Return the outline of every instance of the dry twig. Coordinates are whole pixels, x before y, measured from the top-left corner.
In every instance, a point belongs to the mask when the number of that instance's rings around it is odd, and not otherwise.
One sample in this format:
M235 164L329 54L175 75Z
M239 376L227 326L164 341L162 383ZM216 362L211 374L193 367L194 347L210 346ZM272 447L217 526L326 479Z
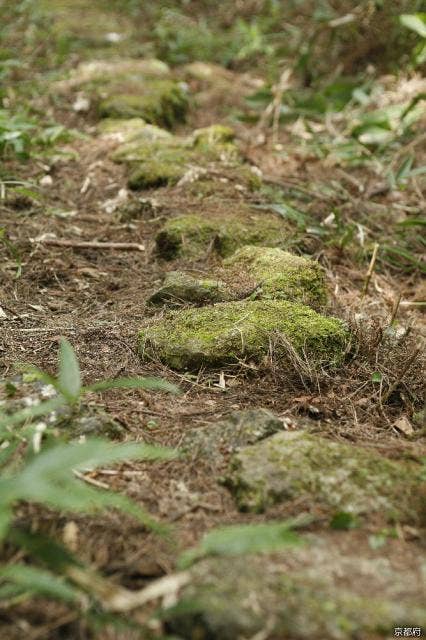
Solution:
M37 239L36 242L42 243L47 245L63 247L78 248L106 249L117 250L144 251L146 247L142 244L126 242L109 242L87 241L75 241L60 239L45 238L47 239Z

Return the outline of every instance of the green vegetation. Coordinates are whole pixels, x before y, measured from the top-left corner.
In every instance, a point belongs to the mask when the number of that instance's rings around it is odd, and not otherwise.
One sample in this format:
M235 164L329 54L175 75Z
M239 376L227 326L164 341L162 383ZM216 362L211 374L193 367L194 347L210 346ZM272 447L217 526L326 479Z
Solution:
M248 273L260 284L260 291L259 296L263 299L285 299L315 307L323 307L327 299L323 272L320 266L313 261L285 252L278 248L260 247L246 245L237 251L225 261L225 265L240 270L241 274Z
M66 433L58 435L56 424L60 407L69 406L77 414L83 394L116 388L120 389L133 388L160 390L177 393L177 387L162 380L151 378L126 378L102 381L86 387L82 387L79 365L73 348L67 340L62 340L59 355L59 371L56 378L33 366L20 367L32 378L52 387L55 392L51 399L39 402L35 401L25 408L10 410L7 403L0 408L0 435L3 443L0 461L0 491L2 498L0 509L0 541L17 545L37 563L47 564L48 568L18 564L0 568L0 576L5 582L2 587L2 597L21 597L33 594L44 595L76 604L82 599L81 585L69 576L71 566L83 568L66 550L43 536L36 536L14 524L18 506L25 502L28 506L35 504L61 512L91 514L113 509L119 510L138 520L144 525L160 532L164 529L138 506L126 497L112 492L100 491L83 482L84 478L78 471L131 459L166 460L174 457L174 452L165 448L150 446L144 443L114 443L94 437L83 442L67 442ZM9 384L9 394L14 395L17 390L14 384Z
M419 625L425 618L419 561L424 530L425 432L423 324L426 241L424 233L426 12L423 0L248 0L213 4L208 0L17 0L0 2L0 367L0 635L9 638L152 640L219 640L284 638L336 640L387 637L400 622ZM54 370L56 342L59 346L58 371Z

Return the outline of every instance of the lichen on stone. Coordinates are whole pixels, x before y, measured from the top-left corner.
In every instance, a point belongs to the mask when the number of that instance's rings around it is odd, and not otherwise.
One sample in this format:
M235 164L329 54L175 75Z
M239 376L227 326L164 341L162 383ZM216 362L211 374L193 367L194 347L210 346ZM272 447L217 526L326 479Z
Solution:
M268 299L284 299L301 302L315 308L321 308L326 302L326 291L323 271L317 262L289 253L278 248L251 246L243 246L224 262L224 266L240 269L243 273L247 273L260 283L260 289L258 297Z
M168 312L161 320L141 331L140 338L141 352L144 357L156 357L175 369L198 369L203 366L214 367L237 363L245 358L259 362L269 354L278 359L288 357L288 346L310 359L311 364L335 364L341 360L349 334L342 322L335 318L325 317L303 305L280 300L256 301L244 301L222 303L207 307Z
M248 209L225 215L217 215L211 214L204 217L194 214L182 215L168 220L157 235L156 240L157 249L160 256L166 259L172 259L182 255L189 257L194 257L205 255L206 251L213 251L224 257L233 253L237 248L247 244L259 244L276 246L284 242L288 228L276 217L272 215L260 215L252 214Z
M167 273L162 286L149 297L147 302L154 305L181 306L184 304L194 304L199 305L230 300L232 296L226 284L219 279L196 277L177 271L172 271Z
M299 500L316 508L321 507L330 513L343 512L360 515L376 512L391 520L408 520L414 522L425 518L420 509L420 477L414 466L395 462L360 447L330 441L321 437L301 431L279 433L259 443L242 450L232 458L225 482L231 490L240 509L257 512L263 511L273 504L290 500Z

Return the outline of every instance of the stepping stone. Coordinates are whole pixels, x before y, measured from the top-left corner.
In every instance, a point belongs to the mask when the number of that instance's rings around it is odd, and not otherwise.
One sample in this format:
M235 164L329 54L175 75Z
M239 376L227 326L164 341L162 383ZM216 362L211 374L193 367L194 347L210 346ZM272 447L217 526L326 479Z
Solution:
M357 515L377 513L390 520L426 521L424 506L425 484L420 481L420 470L414 465L392 461L360 447L333 442L318 436L300 432L281 432L259 443L241 450L231 459L230 468L225 480L233 495L240 510L260 512L277 503L293 500L324 510L333 516L341 512ZM421 507L421 494L423 490L423 507Z
M254 278L260 287L257 297L263 299L284 299L301 302L315 308L320 308L325 305L327 299L324 274L323 270L317 262L289 253L278 248L271 247L243 246L224 262L224 266L241 270L241 274L247 274Z
M174 185L186 175L189 170L200 171L204 165L214 162L224 162L240 166L238 151L232 140L234 136L233 131L227 127L216 125L203 129L196 130L191 136L186 138L174 136L157 127L147 125L145 129L139 128L133 137L128 135L125 139L125 143L115 150L111 158L117 162L128 164L132 171L129 180L129 187L133 189L141 189L166 185Z
M188 303L197 305L210 304L217 302L224 302L232 299L232 295L228 286L223 281L206 278L197 278L179 271L168 272L162 286L153 294L149 297L147 303L155 305L161 305L166 304L170 307L178 307Z
M152 142L160 140L173 140L172 134L164 129L147 123L144 119L138 117L128 119L106 118L101 121L98 125L98 130L104 138L111 139L124 144L115 152L120 160L120 152L125 155L131 153L134 148L138 148L136 143L140 140L147 142Z
M54 88L62 92L83 88L85 85L89 85L104 83L119 78L128 76L139 77L167 77L170 73L170 69L167 64L160 60L156 59L122 59L117 61L98 60L94 60L87 62L83 62L70 72L69 77L53 84Z
M277 245L286 241L288 234L288 229L283 222L273 215L261 215L252 213L250 208L241 208L234 213L230 212L223 214L206 213L205 217L195 214L190 214L178 216L167 221L157 235L156 240L157 251L162 258L169 260L182 256L190 258L205 256L207 252L214 251L223 257L231 255L238 248L247 244Z
M98 111L100 117L119 118L126 119L140 117L150 123L171 128L177 123L184 120L188 107L188 99L186 93L178 83L168 79L145 79L141 81L127 79L129 80L118 81L105 91L108 95L99 102Z
M286 301L242 301L216 304L208 307L171 311L153 325L142 330L140 334L140 347L143 357L158 358L172 368L197 370L201 367L220 367L247 359L257 362L271 354L277 359L288 358L289 346L297 352L303 352L312 364L336 364L342 359L349 334L342 322L335 318L323 316L303 305Z
M158 60L120 60L115 62L99 61L84 63L71 73L69 79L56 83L55 88L63 92L76 91L84 91L97 106L97 110L100 117L122 118L126 119L139 117L150 123L171 128L177 123L184 120L188 109L188 96L183 84L173 80L168 66Z
M167 631L176 634L181 638L196 638L202 640L268 639L321 640L347 640L389 637L395 627L405 626L410 620L410 626L424 626L426 619L422 589L421 572L399 565L396 569L386 557L374 555L365 557L344 554L335 548L336 540L319 539L315 536L306 536L309 544L300 548L287 548L285 553L270 556L217 557L199 562L190 571L190 582L181 592L175 606L163 609L162 615Z
M179 449L191 458L204 457L218 465L223 461L223 454L229 453L262 440L282 430L283 422L266 409L250 409L234 412L225 419L202 428L193 429L187 432Z

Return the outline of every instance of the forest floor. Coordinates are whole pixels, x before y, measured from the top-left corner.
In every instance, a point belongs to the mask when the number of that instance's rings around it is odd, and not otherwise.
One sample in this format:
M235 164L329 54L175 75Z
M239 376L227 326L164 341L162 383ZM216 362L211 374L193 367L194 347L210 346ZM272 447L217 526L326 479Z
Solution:
M37 92L29 98L34 109L74 132L66 142L54 142L49 151L27 161L5 160L1 175L22 182L20 190L5 182L7 191L0 205L1 224L10 242L1 246L0 325L0 362L3 379L16 380L16 362L30 362L50 372L56 371L59 340L66 336L76 351L85 383L125 376L156 376L180 386L180 395L125 389L105 392L84 400L93 410L99 406L121 426L121 440L136 440L179 448L189 430L212 426L239 410L266 408L282 421L284 432L305 432L370 452L409 468L419 468L425 454L423 400L424 281L417 265L387 261L385 247L394 242L396 224L425 211L419 176L391 189L375 163L350 166L312 150L317 139L328 139L331 151L340 123L337 117L312 128L301 118L274 130L269 120L251 122L254 107L244 99L263 88L264 81L259 71L241 73L211 66L211 77L204 79L180 65L169 76L186 87L190 105L185 121L177 124L172 132L183 137L202 127L220 123L234 128L238 149L247 166L256 166L263 177L262 187L253 189L222 162L208 165L208 190L201 178L135 192L127 189L128 169L110 158L119 142L99 132L96 106L85 86L57 89L82 60L75 59L48 73L37 74ZM172 370L158 358L142 359L137 334L144 327L163 322L165 310L146 303L170 270L208 276L222 261L211 247L201 255L164 260L158 254L155 237L168 219L190 213L208 217L245 207L272 212L277 204L303 211L309 223L281 219L289 239L286 248L320 262L326 274L328 302L325 314L340 318L349 325L356 346L339 367L308 373L298 363L283 363L272 354L259 361L248 359L232 364L189 372ZM299 532L316 538L342 560L338 585L373 599L383 598L419 607L424 599L420 557L424 557L421 515L389 523L383 512L374 512L342 529L330 527L330 512L305 497L279 501L260 514L240 511L230 491L218 481L230 464L227 451L218 465L203 456L153 464L134 461L88 473L88 480L129 496L159 520L173 526L174 543L117 514L58 516L30 505L19 511L19 519L61 539L71 520L75 524L72 546L79 557L117 584L136 590L175 570L179 553L198 544L205 533L220 525L274 522L309 512L311 519ZM81 613L53 601L30 599L0 610L0 636L6 638L92 638ZM381 81L387 104L409 102L419 91L419 76L408 81L389 76ZM333 631L294 632L294 638L393 637L393 628L380 632L366 626L353 635L333 635ZM137 243L143 250L77 247L80 241ZM418 166L425 165L425 153L409 139L399 147L395 167L412 149ZM106 32L125 34L133 27L125 18L110 12ZM127 57L125 41L106 46L106 60L119 61ZM240 638L292 638L266 624L262 636L256 628ZM99 638L143 638L136 632L105 629ZM363 292L375 241L380 250L365 296ZM182 638L228 638L227 632L210 631L208 636L181 630ZM104 50L86 48L85 59L103 59ZM122 213L130 203L140 213L127 220ZM146 622L146 610L134 612L134 620ZM94 27L105 18L92 7ZM17 97L19 80L10 89L9 102ZM421 620L401 620L401 624L419 628ZM78 24L78 5L66 15ZM55 239L68 241L76 246L54 246ZM24 384L17 396L28 392Z

